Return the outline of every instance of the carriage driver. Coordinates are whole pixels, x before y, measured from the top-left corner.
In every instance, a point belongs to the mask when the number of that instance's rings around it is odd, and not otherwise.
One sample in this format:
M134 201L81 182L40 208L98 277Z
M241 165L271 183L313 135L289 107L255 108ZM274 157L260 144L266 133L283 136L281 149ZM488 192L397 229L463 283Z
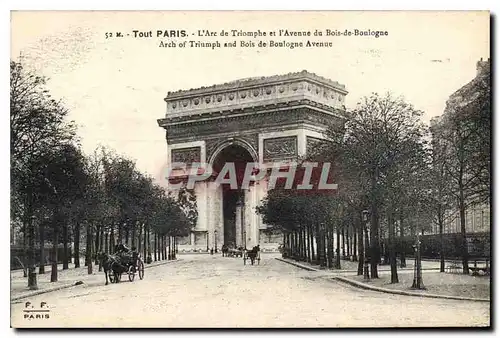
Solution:
M121 243L119 244L117 244L115 248L115 253L127 253L131 251L125 244Z
M132 263L133 261L134 252L136 248L129 249L125 244L121 243L115 246L115 254L119 257L121 262L126 263L123 265L128 265Z

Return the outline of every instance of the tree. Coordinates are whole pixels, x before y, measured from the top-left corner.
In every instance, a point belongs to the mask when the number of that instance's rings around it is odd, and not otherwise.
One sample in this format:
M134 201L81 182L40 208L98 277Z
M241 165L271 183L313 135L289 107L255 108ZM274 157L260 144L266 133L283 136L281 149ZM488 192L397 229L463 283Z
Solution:
M395 234L394 219L398 204L395 185L404 162L409 160L413 155L413 150L410 145L421 142L424 131L424 127L420 120L422 112L416 109L401 98L395 98L388 94L381 96L373 93L370 97L366 97L351 111L344 113L343 117L345 121L345 132L343 137L339 137L338 129L334 128L329 131L332 153L340 154L340 165L343 169L343 176L347 178L354 177L367 185L361 187L366 193L370 211L370 248L371 274L373 278L378 278L377 266L380 260L380 224L381 214L385 214L388 218L389 234L391 238L391 266L395 266L394 241ZM394 282L397 278L395 268L391 268Z
M22 62L10 62L10 90L11 168L11 191L15 197L12 201L17 204L13 210L23 210L22 221L29 239L29 268L28 285L32 290L37 288L36 282L34 245L35 233L34 217L36 209L40 207L39 198L36 194L40 186L45 184L45 177L41 176L37 166L44 163L40 159L47 158L47 154L55 147L71 141L74 137L74 124L66 121L68 112L61 103L51 98L45 86L46 80L26 69ZM16 217L20 214L16 212L12 215Z
M439 229L440 243L440 272L445 272L444 239L444 224L454 214L449 212L454 209L454 198L452 194L452 188L453 182L447 169L449 158L449 146L445 139L442 137L444 125L438 119L434 119L431 123L432 143L432 173L431 177L432 183L432 194L430 208L435 216L434 221L437 225Z
M45 185L39 186L39 190L38 194L42 197L44 204L52 210L52 225L51 229L52 233L53 256L51 274L51 282L57 282L57 247L59 243L61 229L63 233L67 231L68 223L74 209L73 204L82 199L88 186L89 179L85 170L85 160L81 150L74 145L70 144L66 144L53 149L42 161L45 165L39 167L43 174ZM66 253L68 236L64 236L63 241L65 251ZM63 261L67 261L67 257L63 257Z
M437 149L441 151L439 164L443 166L443 172L442 176L451 182L449 193L454 199L459 212L460 224L463 273L468 275L468 252L466 236L466 225L465 212L468 207L475 204L490 203L491 151L490 145L491 133L491 85L489 60L486 64L478 63L478 73L476 78L451 95L447 103L444 114L434 124L433 141L438 145Z

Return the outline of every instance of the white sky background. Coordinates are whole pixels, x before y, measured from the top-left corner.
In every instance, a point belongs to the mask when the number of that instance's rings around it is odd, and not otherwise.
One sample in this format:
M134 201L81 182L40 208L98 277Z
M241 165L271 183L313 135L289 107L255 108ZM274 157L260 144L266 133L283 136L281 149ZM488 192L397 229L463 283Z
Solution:
M163 99L169 91L213 85L247 77L266 76L306 70L345 84L349 93L346 100L347 108L353 108L360 98L373 92L383 93L389 91L403 96L417 108L425 111L425 120L441 114L448 96L473 78L477 60L489 58L489 13L485 12L370 12L302 12L290 13L268 12L239 13L197 12L80 12L20 12L12 14L11 57L16 58L21 51L40 73L50 78L48 86L54 97L62 98L71 112L70 118L77 122L84 149L88 154L99 144L105 145L136 160L139 169L157 177L166 156L165 131L157 125L156 120L165 116L166 105ZM333 41L335 48L297 49L180 49L158 48L160 38L142 39L105 39L105 32L130 32L134 29L143 30L186 29L189 33L199 29L223 30L240 29L247 31L280 29L299 30L315 30L335 29L388 30L389 37L310 37L314 41ZM284 40L279 37L265 37L261 40Z

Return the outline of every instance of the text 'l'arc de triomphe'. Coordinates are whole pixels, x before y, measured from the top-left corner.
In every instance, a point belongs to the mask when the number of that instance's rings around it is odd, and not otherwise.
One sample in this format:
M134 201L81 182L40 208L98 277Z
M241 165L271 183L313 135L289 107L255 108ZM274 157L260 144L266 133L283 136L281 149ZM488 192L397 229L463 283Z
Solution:
M293 161L304 155L324 138L325 127L339 121L338 111L343 109L347 92L344 85L302 70L297 73L239 80L228 83L168 93L166 98L167 108L165 118L158 120L158 125L166 130L167 150L167 166L174 162L192 163L197 162L208 163L215 169L220 168L227 162L258 162L260 168L271 168L276 162ZM223 243L249 247L260 244L262 248L275 247L281 242L281 236L269 230L255 210L260 200L266 196L267 186L265 181L261 181L244 190L231 190L210 180L206 180L195 184L198 212L198 221L190 236L179 241L180 247L195 249L220 248Z

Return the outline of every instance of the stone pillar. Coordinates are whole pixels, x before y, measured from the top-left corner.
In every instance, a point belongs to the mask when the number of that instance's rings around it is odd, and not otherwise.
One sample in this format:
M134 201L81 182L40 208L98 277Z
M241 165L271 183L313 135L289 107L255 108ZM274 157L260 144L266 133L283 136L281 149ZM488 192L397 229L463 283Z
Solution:
M242 216L241 218L243 205L239 202L236 206L235 220L236 234L236 247L243 246L242 236L243 234L242 223Z
M245 195L245 222L247 237L247 247L252 247L258 245L258 224L257 220L258 216L255 212L255 209L257 205L256 188L258 188L254 185L251 185Z
M190 245L194 247L195 243L195 236L194 232L191 232L190 235Z
M215 182L206 182L206 187L207 205L206 212L207 210L206 216L207 216L206 220L207 224L206 225L208 239L208 243L209 251L214 245L214 232L216 224L215 223L215 216L216 210L214 210L215 202Z

